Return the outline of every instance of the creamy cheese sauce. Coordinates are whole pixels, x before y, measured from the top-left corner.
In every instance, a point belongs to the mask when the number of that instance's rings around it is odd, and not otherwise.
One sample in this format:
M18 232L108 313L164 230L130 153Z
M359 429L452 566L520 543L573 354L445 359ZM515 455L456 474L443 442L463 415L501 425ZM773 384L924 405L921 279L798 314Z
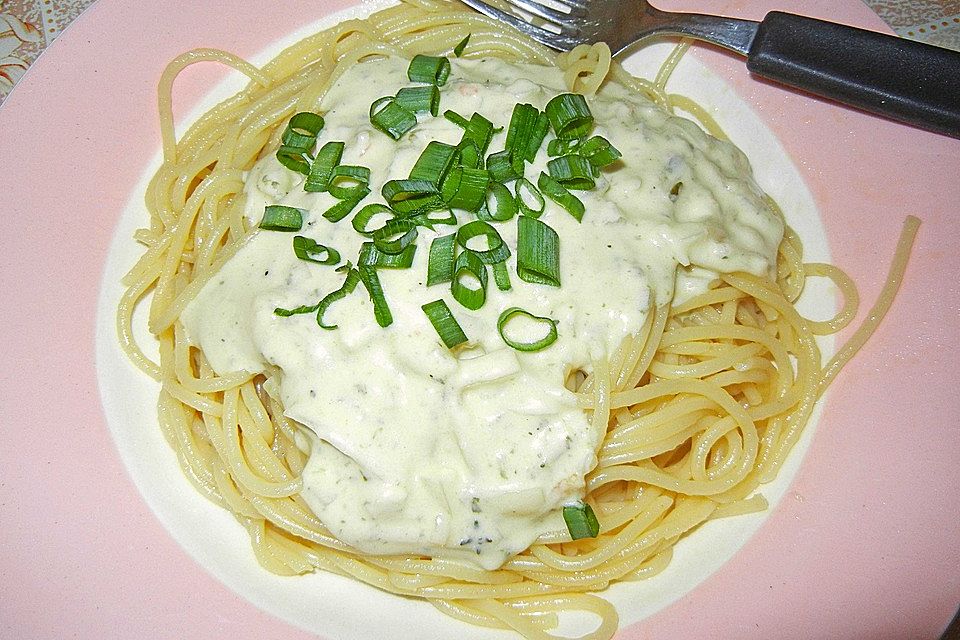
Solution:
M593 359L613 352L624 337L639 330L649 309L701 289L718 272L770 273L783 230L779 217L766 206L743 155L733 146L709 137L690 121L669 115L621 86L610 83L589 103L596 122L594 135L603 135L623 153L622 160L602 171L594 191L576 192L587 208L582 224L549 200L542 219L560 235L561 288L526 283L516 276L515 255L508 261L513 289L502 293L490 281L485 306L472 313L454 301L448 285L425 286L430 241L454 227L422 228L412 269L378 271L395 323L379 328L364 287L331 306L324 319L338 329L321 330L312 314L283 318L273 308L312 304L342 285L343 273L295 258L291 233L259 231L202 289L181 317L186 330L217 372L279 370L276 388L288 416L306 427L308 455L302 497L336 537L367 553L416 553L463 558L490 569L529 546L542 532L565 528L559 509L580 499L601 438L563 384L570 370L590 370ZM371 168L371 193L361 204L381 201L380 188L387 180L404 178L431 139L456 145L463 130L442 117L426 117L397 143L373 128L368 117L370 103L407 85L407 61L393 58L365 62L344 73L324 97L321 110L327 122L317 144L336 139L347 143L342 162ZM451 109L468 117L475 112L506 128L514 103L526 102L540 108L564 88L557 69L515 65L496 60L454 60L451 78L441 90L441 111ZM302 234L337 249L345 260L355 260L363 240L347 219L333 224L321 216L336 201L328 194L304 193L301 177L268 156L250 171L246 187L248 217L258 223L267 204L284 204L308 209ZM559 340L539 353L520 353L505 345L495 326L500 313L512 305L558 321ZM472 348L454 353L444 347L420 305L443 297L471 341ZM516 247L516 219L494 225L512 250ZM545 144L525 175L534 181L547 162ZM489 151L502 150L506 131L496 134ZM460 224L473 219L460 211Z

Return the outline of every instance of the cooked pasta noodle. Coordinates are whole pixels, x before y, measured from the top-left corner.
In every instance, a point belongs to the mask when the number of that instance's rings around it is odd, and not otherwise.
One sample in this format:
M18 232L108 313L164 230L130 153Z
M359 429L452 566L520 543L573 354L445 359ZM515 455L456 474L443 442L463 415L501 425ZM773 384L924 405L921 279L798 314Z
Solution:
M781 245L775 281L741 273L722 275L709 290L680 304L653 309L641 330L574 383L581 405L603 437L596 468L587 476L587 498L602 525L599 537L571 541L568 532L545 532L535 544L493 572L440 556L371 556L357 551L331 535L298 494L307 457L300 443L300 426L284 416L271 375L215 374L200 350L188 342L178 318L190 299L253 234L244 216L244 173L259 159L275 151L284 125L294 112L314 109L342 71L372 56L448 52L469 33L469 56L499 56L511 60L562 67L569 89L591 95L607 77L639 91L666 110L680 109L696 116L713 135L723 134L707 113L688 99L666 93L666 83L686 45L671 55L653 82L631 77L617 65L604 45L582 46L558 57L493 21L441 2L403 3L362 20L349 20L291 46L260 70L225 52L199 49L173 60L159 81L163 160L146 193L151 225L135 236L147 249L123 281L128 288L118 309L119 339L133 362L160 383L159 424L190 481L210 500L233 513L248 532L258 561L271 572L289 576L319 570L350 576L386 591L423 598L442 612L470 624L513 629L528 638L550 638L559 611L579 610L600 616L601 624L584 638L610 638L618 627L616 610L596 594L615 581L644 579L667 568L675 544L710 519L763 510L767 504L756 489L775 477L808 420L823 389L875 329L902 278L916 222L907 224L887 285L868 321L825 367L814 336L839 331L853 319L857 305L856 289L845 274L830 265L804 264L799 239L789 230ZM245 89L208 111L177 140L170 96L175 77L187 65L205 60L227 64L251 78ZM803 318L794 307L808 276L831 278L846 300L836 318L815 322ZM159 342L159 362L150 361L133 339L133 309L151 294L148 325Z

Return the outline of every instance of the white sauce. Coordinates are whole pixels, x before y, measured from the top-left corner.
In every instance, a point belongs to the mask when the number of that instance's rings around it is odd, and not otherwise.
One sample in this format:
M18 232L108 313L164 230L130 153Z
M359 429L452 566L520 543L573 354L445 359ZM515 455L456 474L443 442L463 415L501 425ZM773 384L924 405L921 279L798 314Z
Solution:
M486 304L473 313L453 300L448 285L425 286L430 241L453 228L421 229L413 268L378 272L395 321L386 330L378 326L363 286L331 307L324 318L338 330L319 329L313 314L281 318L272 309L312 304L343 283L343 273L296 259L291 246L293 234L261 231L201 291L183 314L184 326L216 371L264 371L267 362L283 371L277 388L287 415L312 432L302 497L336 537L368 553L420 553L464 558L491 569L530 545L542 532L564 528L559 508L582 498L585 474L596 464L597 435L563 383L567 372L578 368L590 371L592 359L613 352L623 337L639 329L649 307L701 289L717 271L770 272L783 231L779 218L765 206L743 155L732 145L712 139L688 121L668 115L622 87L610 85L589 102L597 124L593 134L606 136L623 154L623 160L604 171L594 191L577 193L587 207L582 224L550 201L543 218L561 237L561 288L524 283L516 275L514 257L509 262L513 290L501 293L490 279ZM367 117L370 103L407 85L405 60L387 59L362 63L347 72L322 100L326 124L317 143L340 139L347 144L342 162L371 168L371 195L360 205L376 201L386 180L405 178L428 140L457 144L463 131L442 117L424 119L397 143L372 128ZM468 117L475 112L506 128L514 104L525 101L539 108L564 88L558 70L454 58L451 78L442 89L441 110L451 109ZM356 260L362 238L346 219L334 225L320 215L335 202L329 194L304 193L300 177L269 157L253 168L247 180L248 216L257 223L266 204L285 204L309 209L302 233L339 250L344 260ZM500 312L513 305L559 321L557 342L539 353L519 353L504 345L495 326ZM420 307L442 296L476 347L458 358L444 347ZM516 247L516 220L495 225L511 249ZM547 159L545 146L525 174L535 182ZM495 136L489 151L503 149L505 131ZM676 183L683 183L678 196L669 193Z

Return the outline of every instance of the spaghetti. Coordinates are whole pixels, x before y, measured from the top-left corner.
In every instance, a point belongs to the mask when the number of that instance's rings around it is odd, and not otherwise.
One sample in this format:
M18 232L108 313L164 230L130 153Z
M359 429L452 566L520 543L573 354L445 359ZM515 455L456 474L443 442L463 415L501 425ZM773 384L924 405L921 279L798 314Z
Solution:
M572 541L567 531L546 532L528 549L491 572L443 556L367 555L332 536L299 494L307 458L299 425L285 416L271 375L216 374L199 349L187 340L179 316L203 286L254 233L244 215L244 174L261 158L276 151L285 124L295 112L315 109L328 88L345 70L372 56L448 52L470 34L469 55L560 67L570 90L590 95L608 78L639 92L664 109L692 112L714 135L723 135L704 110L685 98L667 93L664 85L684 48L671 57L653 82L632 77L612 61L605 45L583 46L558 57L487 18L440 1L398 5L362 20L350 20L295 44L261 69L220 51L196 50L174 59L159 82L163 162L145 194L151 223L135 235L147 250L124 280L127 289L118 308L119 339L132 361L162 384L158 405L159 423L187 476L203 495L232 513L247 530L258 561L269 571L286 576L321 570L350 576L386 591L423 598L448 615L474 625L515 629L527 638L548 638L560 611L579 610L599 615L599 627L583 638L610 638L618 626L613 605L593 594L613 582L651 577L669 565L675 543L708 520L765 509L766 502L756 489L776 476L825 387L874 329L897 291L917 222L908 220L884 292L867 322L825 367L814 337L839 331L853 319L857 304L856 288L842 272L829 265L803 264L800 242L789 229L780 247L775 280L739 273L721 275L709 290L681 303L653 308L642 328L589 373L569 380L601 440L596 468L587 476L587 497L602 527L598 537ZM169 95L176 75L188 65L209 59L230 65L251 78L247 87L203 116L177 141ZM843 310L827 322L803 319L794 306L809 276L831 278L846 298ZM160 362L152 362L133 338L133 309L150 293L149 326L159 342Z

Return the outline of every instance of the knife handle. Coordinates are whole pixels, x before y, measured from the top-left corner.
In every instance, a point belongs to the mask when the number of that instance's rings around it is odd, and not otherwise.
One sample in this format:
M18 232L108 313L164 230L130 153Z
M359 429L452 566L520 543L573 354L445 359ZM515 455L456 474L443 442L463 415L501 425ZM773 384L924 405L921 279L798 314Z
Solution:
M762 21L748 52L747 67L752 73L896 120L949 136L960 137L960 52L883 34L787 13L771 12Z

